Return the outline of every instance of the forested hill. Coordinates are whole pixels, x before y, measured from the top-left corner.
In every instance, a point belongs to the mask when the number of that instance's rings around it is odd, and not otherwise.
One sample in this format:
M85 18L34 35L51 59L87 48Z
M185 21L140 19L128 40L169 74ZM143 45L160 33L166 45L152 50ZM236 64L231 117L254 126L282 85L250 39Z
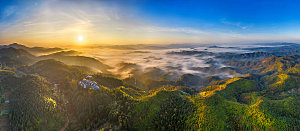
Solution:
M7 66L14 67L18 67L20 66L29 64L29 63L34 61L35 57L35 56L26 51L22 49L18 49L10 47L8 48L0 48L0 63L5 65Z
M281 56L267 56L270 54L260 53L268 58L245 61L229 61L225 63L233 66L229 69L244 75L231 78L223 78L216 76L205 77L189 74L185 74L175 80L167 80L169 74L165 74L155 67L148 72L121 79L112 74L97 72L90 67L82 65L74 65L58 59L40 59L22 49L8 48L1 48L0 52L6 52L0 54L1 66L0 73L1 103L9 104L9 109L1 112L1 117L9 120L9 129L14 130L112 130L230 130L300 130L300 59L299 55ZM55 55L63 55L63 59L68 59L69 53L63 52ZM243 55L242 57L252 57L256 55ZM6 93L10 97L4 97Z

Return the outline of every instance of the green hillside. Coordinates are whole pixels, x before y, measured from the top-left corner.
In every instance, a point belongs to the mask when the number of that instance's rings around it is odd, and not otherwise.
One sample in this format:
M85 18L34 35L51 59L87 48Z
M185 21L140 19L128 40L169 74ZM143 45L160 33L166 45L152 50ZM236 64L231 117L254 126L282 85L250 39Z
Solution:
M155 68L149 69L144 73L137 70L133 76L125 79L119 79L117 75L96 72L88 67L71 65L52 59L43 60L16 68L12 66L3 68L0 72L1 103L6 99L4 93L9 94L9 118L12 130L117 130L239 130L300 130L300 79L299 56L272 56L265 59L245 62L241 61L231 64L233 69L250 73L238 77L228 78L222 78L218 76L212 76L204 78L191 74L185 74L175 80L169 80L165 79L167 73ZM85 88L78 83L84 79L98 84L99 89ZM25 53L17 52L15 56L31 56Z
M46 80L38 76L30 75L17 79L15 82L13 93L11 93L9 98L11 103L9 108L10 110L10 120L12 125L12 130L20 130L24 129L31 130L44 130L48 129L59 130L64 125L66 116L64 111L65 109L64 103L62 98L57 95L54 90L49 84Z

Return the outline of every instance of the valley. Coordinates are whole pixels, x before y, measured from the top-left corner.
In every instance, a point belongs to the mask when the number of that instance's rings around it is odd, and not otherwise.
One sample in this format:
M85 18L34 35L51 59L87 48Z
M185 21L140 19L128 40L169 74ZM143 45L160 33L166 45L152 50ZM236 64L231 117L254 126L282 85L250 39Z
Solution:
M98 50L116 51L116 54L110 56L103 53L95 54L94 48L87 48L79 50L71 49L35 47L29 47L15 43L10 45L0 46L0 58L1 68L0 72L1 102L1 128L13 130L152 130L296 130L300 129L300 53L300 45L292 43L272 43L256 45L251 47L228 46L184 45L179 49L177 45L135 46L134 51L126 46L119 46L117 51L114 47L104 47ZM7 111L7 116L2 114ZM8 99L9 103L4 102Z

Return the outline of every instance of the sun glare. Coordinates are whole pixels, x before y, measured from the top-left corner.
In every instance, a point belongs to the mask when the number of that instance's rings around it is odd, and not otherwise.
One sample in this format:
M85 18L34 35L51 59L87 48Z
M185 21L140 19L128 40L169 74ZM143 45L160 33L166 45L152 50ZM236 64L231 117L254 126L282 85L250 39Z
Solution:
M80 34L77 38L78 41L80 42L84 40L84 37L81 35Z

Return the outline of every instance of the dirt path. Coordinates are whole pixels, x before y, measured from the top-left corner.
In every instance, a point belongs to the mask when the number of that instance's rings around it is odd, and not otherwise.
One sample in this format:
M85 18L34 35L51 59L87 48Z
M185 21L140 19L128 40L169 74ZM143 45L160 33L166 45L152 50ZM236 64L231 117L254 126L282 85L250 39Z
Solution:
M63 129L62 127L60 131L66 131L64 130L68 127L69 123L69 119L67 115L67 121L64 126Z
M5 102L1 104L0 109L1 113L0 120L0 131L8 131L10 127L9 122L8 112L6 112L8 113L3 115L1 114L5 112L5 111L9 111L9 103L8 103ZM8 93L6 91L5 95L7 101L8 99Z
M64 103L66 106L67 107L66 110L67 115L66 116L67 120L64 126L65 127L62 127L60 131L65 131L65 130L69 125L70 120L69 119L69 115L68 108L69 104L67 103L69 103L67 99L65 103ZM60 96L63 97L64 100L66 98L64 96Z

